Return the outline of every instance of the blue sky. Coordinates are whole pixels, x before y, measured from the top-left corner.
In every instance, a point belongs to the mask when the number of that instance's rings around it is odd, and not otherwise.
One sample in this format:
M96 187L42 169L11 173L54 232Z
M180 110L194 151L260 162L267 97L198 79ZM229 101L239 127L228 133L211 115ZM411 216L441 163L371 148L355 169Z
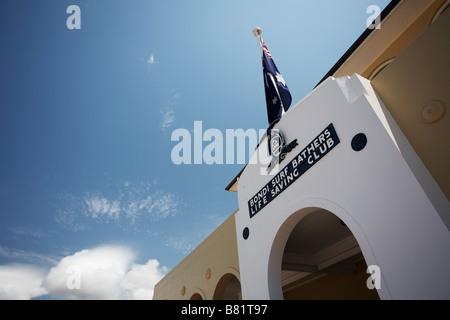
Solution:
M267 127L260 49L251 31L257 26L262 27L264 39L291 92L294 104L308 94L365 29L369 5L378 5L382 9L390 2L385 0L261 1L242 1L170 0L166 1L122 0L44 0L40 1L2 0L0 4L0 144L0 298L145 298L151 296L154 283L177 264L222 222L238 208L237 194L223 190L242 168L243 164L205 165L174 165L170 153L176 142L171 141L171 134L177 127L193 131L194 121L202 121L203 129L263 129ZM104 292L89 291L88 281L97 281L85 276L83 290L68 291L55 274L63 274L67 263L87 265L86 261L96 256L104 257L99 266L118 260L123 263L111 267L120 276L111 279ZM69 5L79 5L81 12L81 29L69 30L65 22L71 15L65 12ZM146 285L147 295L141 294L137 282Z

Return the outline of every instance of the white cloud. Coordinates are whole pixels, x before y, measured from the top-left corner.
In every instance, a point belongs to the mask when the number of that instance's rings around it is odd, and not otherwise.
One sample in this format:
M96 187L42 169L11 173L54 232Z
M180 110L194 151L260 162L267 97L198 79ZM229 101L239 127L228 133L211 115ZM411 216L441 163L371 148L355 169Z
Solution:
M72 255L64 258L54 267L49 272L44 282L45 287L51 295L58 298L77 299L150 299L153 297L154 286L167 272L167 268L159 266L159 261L151 259L144 265L132 263L135 257L134 253L128 247L112 246L104 246L87 250L83 250Z
M44 278L46 273L43 269L38 268L34 266L19 264L0 266L0 300L26 300L47 294L47 291L42 284Z
M121 299L121 289L120 284L134 258L134 254L129 249L122 247L105 246L92 249L86 249L64 258L54 267L50 271L45 280L45 286L50 293L55 296L73 299ZM75 284L79 282L79 286Z
M127 299L142 300L148 299L152 299L154 291L154 287L164 276L168 271L166 267L161 267L158 261L154 259L149 259L145 265L133 264L129 272L128 271L121 283L122 290L123 289Z
M31 265L21 264L13 264L0 266L0 300L13 299L22 299L27 300L45 295L49 295L56 299L94 299L98 300L117 299L152 299L155 285L167 274L168 268L159 265L158 260L150 259L144 264L134 263L135 255L130 248L122 246L101 246L93 249L86 249L60 259L55 266L48 270Z

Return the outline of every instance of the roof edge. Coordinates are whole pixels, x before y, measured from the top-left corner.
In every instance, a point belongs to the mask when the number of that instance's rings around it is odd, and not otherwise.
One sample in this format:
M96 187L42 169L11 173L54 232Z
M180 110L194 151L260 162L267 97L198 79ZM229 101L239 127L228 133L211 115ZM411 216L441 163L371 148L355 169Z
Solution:
M329 77L334 75L349 58L361 45L376 29L374 28L367 28L361 35L344 54L328 72L320 81L314 88L318 86ZM388 15L393 11L402 0L392 0L384 9L380 14L380 18L381 22L385 20Z

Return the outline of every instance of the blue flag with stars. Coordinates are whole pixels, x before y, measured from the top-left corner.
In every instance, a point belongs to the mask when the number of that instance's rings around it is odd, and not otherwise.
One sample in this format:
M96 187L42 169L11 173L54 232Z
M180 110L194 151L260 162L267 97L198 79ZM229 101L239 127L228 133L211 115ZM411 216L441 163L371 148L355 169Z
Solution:
M290 92L283 78L279 72L265 43L262 40L262 59L264 80L266 100L267 110L268 115L269 129L273 127L278 122L282 115L283 111L287 111L291 105L292 99Z

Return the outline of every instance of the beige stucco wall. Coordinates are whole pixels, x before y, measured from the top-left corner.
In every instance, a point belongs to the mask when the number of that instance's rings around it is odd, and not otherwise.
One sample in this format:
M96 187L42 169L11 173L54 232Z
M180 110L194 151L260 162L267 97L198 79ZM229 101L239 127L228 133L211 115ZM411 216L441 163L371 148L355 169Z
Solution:
M210 300L214 298L220 298L220 292L232 274L240 281L235 220L236 211L207 238L161 280L155 287L153 299L158 300L167 299L171 300L199 298Z
M449 38L450 30L450 10L447 10L391 63L372 80L372 84L420 158L448 199L450 199L450 117L449 113L450 103L450 42Z

